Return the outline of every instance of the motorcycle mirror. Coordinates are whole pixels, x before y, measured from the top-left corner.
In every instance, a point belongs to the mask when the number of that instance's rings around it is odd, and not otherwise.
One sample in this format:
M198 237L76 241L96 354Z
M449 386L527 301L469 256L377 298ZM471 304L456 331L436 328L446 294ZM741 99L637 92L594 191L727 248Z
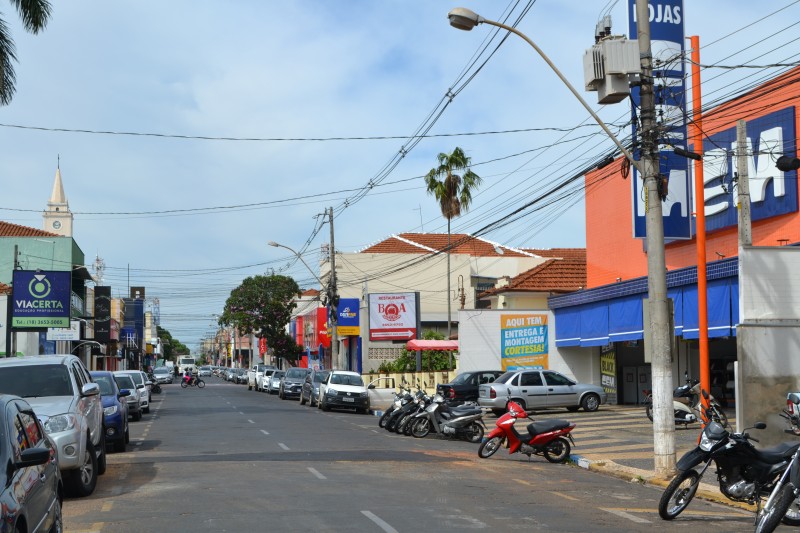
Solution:
M762 430L766 428L767 427L766 423L762 422L757 422L750 428L747 429L757 429Z

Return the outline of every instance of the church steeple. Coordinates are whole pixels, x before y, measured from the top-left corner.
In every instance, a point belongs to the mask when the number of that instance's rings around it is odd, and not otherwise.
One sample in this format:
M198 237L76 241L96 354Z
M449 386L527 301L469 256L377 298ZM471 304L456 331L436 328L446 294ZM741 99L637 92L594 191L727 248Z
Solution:
M50 198L47 204L47 208L43 213L43 230L51 232L60 235L70 237L72 236L73 222L73 214L70 212L68 202L64 190L60 168L60 156L59 159L52 190Z

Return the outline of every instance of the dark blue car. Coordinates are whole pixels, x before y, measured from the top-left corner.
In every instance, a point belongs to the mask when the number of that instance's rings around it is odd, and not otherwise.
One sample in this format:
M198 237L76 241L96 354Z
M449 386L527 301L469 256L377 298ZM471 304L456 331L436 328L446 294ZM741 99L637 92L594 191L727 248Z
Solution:
M128 412L127 401L123 399L132 393L127 389L120 390L117 385L112 373L107 371L91 371L91 378L99 385L102 401L104 417L104 428L106 443L112 445L115 452L124 452L129 441Z

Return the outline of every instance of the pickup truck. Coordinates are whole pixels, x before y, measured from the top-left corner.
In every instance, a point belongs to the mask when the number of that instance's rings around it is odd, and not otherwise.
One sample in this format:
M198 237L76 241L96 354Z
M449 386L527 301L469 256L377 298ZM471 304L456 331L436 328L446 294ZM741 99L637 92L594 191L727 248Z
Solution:
M258 384L262 381L263 375L265 369L275 369L274 365L259 364L254 365L248 370L247 377L248 390L258 390Z
M456 402L477 401L478 397L479 385L491 383L498 377L504 373L499 370L485 370L483 371L473 371L460 373L450 383L444 384L437 384L436 392L444 397L449 402Z

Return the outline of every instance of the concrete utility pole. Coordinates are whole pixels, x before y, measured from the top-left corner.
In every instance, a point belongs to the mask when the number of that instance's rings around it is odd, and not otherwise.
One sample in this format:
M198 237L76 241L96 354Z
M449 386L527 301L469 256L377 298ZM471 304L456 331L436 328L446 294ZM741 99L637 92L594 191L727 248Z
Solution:
M330 273L328 291L329 295L330 315L331 337L331 363L335 369L346 369L342 361L340 361L337 325L338 327L338 294L336 276L334 233L334 214L333 207L329 207L329 214L330 236Z
M655 101L653 88L651 44L648 0L636 0L636 12L637 36L641 60L640 110L641 120L641 132L640 136L641 156L640 162L647 202L646 209L647 256L648 274L648 299L652 353L651 358L652 363L654 434L654 469L657 474L670 478L675 472L675 442L672 393L673 385L670 347L672 333L669 327L662 205L660 190L658 135L655 111Z
M738 119L736 132L737 134L737 148L736 152L737 160L737 196L738 218L738 240L739 248L752 245L751 218L748 168L748 164L746 122ZM741 249L738 256L742 258Z

